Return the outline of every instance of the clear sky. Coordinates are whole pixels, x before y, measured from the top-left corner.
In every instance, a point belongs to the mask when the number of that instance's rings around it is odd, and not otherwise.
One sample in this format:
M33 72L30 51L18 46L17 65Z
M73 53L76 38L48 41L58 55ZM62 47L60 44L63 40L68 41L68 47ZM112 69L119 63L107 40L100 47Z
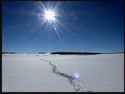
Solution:
M10 1L2 2L2 51L26 52L52 52L57 51L90 52L123 52L124 50L124 6L123 1L119 0L116 2L92 1L59 1L51 2L53 1L48 2L32 1ZM51 22L45 21L45 20L42 15L43 15L45 7L47 9L55 10L54 11L56 14L55 18L57 22Z

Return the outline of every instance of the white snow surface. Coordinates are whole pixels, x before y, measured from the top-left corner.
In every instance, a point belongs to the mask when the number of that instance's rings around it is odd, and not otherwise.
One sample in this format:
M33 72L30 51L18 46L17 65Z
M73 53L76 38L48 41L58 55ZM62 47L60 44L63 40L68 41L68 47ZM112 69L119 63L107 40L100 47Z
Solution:
M51 63L55 65L60 72L68 74L72 76L75 72L79 72L80 73L80 77L79 79L83 84L84 89L89 90L92 92L124 92L124 54L110 54L90 55L57 55L31 54L2 54L2 92L75 92L74 87L70 84L68 79L64 77L58 75L52 72L52 68L47 62L39 60L41 59L50 61Z

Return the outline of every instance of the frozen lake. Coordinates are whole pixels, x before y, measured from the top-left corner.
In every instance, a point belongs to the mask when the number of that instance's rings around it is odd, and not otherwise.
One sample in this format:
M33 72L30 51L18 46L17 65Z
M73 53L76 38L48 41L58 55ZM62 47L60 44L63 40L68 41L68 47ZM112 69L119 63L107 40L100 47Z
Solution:
M79 80L83 83L84 90L82 91L89 90L92 92L123 92L124 90L124 54L110 54L90 55L54 55L34 54L3 54L2 57L2 92L75 92L73 85L70 84L68 79L65 78L52 72L52 66L47 62L45 60L49 61L58 68L59 71L67 74L73 76L74 73L77 72L80 74Z

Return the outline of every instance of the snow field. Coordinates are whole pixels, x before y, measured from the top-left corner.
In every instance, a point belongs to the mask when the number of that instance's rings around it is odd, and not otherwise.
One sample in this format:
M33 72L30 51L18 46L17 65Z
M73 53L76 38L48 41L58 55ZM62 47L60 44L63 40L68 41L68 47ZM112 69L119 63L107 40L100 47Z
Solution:
M53 73L50 65L46 62L39 60L42 59L47 60L49 61L57 67L59 71L70 75L73 75L74 72L78 72L80 73L80 77L79 79L83 84L84 89L89 90L93 92L123 92L124 90L124 54L111 54L91 55L52 55L32 54L12 54L14 55L4 54L6 55L2 55L2 92L75 92L74 87L69 83L68 79L65 78Z

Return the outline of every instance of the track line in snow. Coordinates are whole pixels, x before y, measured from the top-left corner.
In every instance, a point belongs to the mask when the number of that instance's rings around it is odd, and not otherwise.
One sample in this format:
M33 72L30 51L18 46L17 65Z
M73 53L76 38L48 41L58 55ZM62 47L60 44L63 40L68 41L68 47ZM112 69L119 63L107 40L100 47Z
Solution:
M48 60L40 59L42 61L48 62L52 67L52 69L53 73L57 73L56 74L64 77L68 79L71 85L73 85L76 92L92 92L89 90L84 90L85 87L84 87L82 82L78 79L73 76L71 76L65 73L59 72L56 66L49 61Z

